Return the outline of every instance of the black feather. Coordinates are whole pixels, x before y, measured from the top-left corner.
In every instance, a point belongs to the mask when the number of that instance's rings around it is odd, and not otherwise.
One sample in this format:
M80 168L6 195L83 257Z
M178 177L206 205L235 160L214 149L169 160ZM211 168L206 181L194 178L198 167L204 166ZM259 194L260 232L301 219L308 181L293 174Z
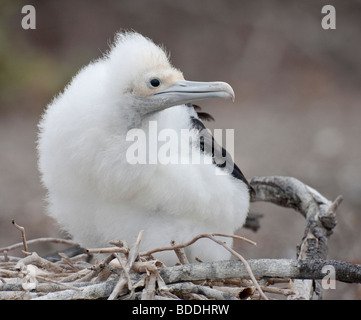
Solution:
M189 103L190 104L186 104L190 107L193 107L195 111L200 111L201 109L201 107L197 105Z
M215 120L212 115L209 114L204 112L197 112L198 117L202 120L207 121L215 121Z
M215 121L214 117L208 113L204 112L201 112L201 110L202 110L200 106L192 104L193 103L188 103L187 106L194 109L196 112L198 116L201 120L208 121Z
M200 150L204 153L206 149L212 152L213 163L217 166L221 168L228 169L232 176L244 182L248 187L250 194L254 194L254 190L239 168L233 161L233 160L229 154L226 149L218 145L218 144L213 137L208 131L203 129L207 129L206 128L201 120L191 116L192 127L205 135L200 135ZM223 163L216 163L221 160ZM226 158L226 161L223 160Z

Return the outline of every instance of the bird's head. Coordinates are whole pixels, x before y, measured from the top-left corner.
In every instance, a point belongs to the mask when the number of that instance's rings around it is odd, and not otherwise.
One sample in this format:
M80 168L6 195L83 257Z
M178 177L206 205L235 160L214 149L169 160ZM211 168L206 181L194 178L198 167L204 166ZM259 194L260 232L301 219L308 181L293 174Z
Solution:
M182 72L172 66L169 60L169 57L163 48L154 44L151 40L137 33L134 32L130 33L119 33L116 38L115 42L108 55L109 61L109 71L112 75L111 80L111 85L114 86L114 91L131 101L132 108L142 117L146 116L173 106L180 105L196 101L215 97L226 98L234 100L234 92L230 85L224 82L209 82L187 81L184 78Z

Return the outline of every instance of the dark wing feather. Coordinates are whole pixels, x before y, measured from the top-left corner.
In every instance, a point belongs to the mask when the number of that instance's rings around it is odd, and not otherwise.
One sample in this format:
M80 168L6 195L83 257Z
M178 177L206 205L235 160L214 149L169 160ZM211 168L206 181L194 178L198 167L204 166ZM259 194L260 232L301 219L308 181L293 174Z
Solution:
M214 164L221 168L225 168L232 176L244 182L248 186L250 193L255 192L237 165L234 163L232 158L225 148L221 147L215 140L206 128L201 120L191 116L191 120L193 128L201 132L202 132L200 142L200 149L204 152L211 152Z
M215 120L212 115L209 114L204 112L197 112L198 117L202 120L207 121L215 121Z
M212 115L208 114L210 113L201 112L201 107L190 103L186 105L191 108L194 108L199 118L200 119L206 121L215 121L215 120Z

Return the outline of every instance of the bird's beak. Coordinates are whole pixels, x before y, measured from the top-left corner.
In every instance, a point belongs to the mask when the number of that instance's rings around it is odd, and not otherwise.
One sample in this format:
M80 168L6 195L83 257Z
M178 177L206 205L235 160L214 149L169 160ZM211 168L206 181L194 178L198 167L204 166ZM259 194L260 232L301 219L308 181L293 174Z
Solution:
M192 102L215 97L228 99L232 99L233 102L235 97L232 87L228 83L222 82L201 82L181 80L164 90L154 93L153 96L156 97L161 98L162 100L163 107L168 107Z

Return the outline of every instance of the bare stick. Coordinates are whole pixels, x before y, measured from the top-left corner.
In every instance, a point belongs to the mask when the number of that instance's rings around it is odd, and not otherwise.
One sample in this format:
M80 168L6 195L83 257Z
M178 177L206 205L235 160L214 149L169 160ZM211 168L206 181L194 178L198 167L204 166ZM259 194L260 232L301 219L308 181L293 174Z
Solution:
M155 287L157 279L157 272L151 272L149 276L150 277L146 277L145 286L142 292L141 299L144 300L153 300L155 296Z
M108 299L109 300L113 300L117 298L125 289L126 285L128 285L128 288L131 292L131 296L134 292L134 291L131 280L130 279L129 273L132 268L135 261L139 254L139 247L144 231L145 230L141 230L138 235L135 243L131 249L130 249L127 262L124 266L124 264L121 257L120 257L119 253L115 253L116 256L123 270L123 277L120 277L114 289Z
M256 245L256 243L246 238L236 235L230 235L218 233L212 233L210 234L201 234L195 237L189 241L185 243L181 244L177 244L173 246L169 246L165 247L157 248L150 250L149 251L140 253L141 256L148 256L152 254L157 252L173 250L177 249L184 248L194 243L198 240L202 238L208 238L211 236L217 236L230 237L236 239L244 240L251 244Z
M35 252L33 252L33 253L18 261L14 268L20 270L22 265L27 265L32 264L45 269L60 273L64 271L64 268L43 258L42 258Z
M237 298L242 299L248 298L249 296L253 295L254 291L255 291L254 287L242 287L222 286L212 286L212 288L221 291L226 292ZM267 290L264 290L262 287L263 291L265 291Z
M145 230L141 230L138 235L136 241L134 245L129 252L129 255L127 265L127 266L130 270L134 262L139 254L139 247L144 231Z
M108 247L104 248L95 248L87 249L86 252L90 254L108 253L126 253L128 252L127 249L116 247Z
M169 288L170 292L175 293L181 294L186 293L192 293L201 294L205 296L210 299L223 300L237 300L234 296L227 292L218 290L213 288L205 287L207 286L197 285L190 282L185 282L183 283L178 283L170 285Z
M74 246L79 244L73 241L57 238L53 238L43 237L45 238L40 238L29 240L27 240L27 245L31 245L40 243L49 242L57 243L61 244L74 245ZM7 251L8 252L19 248L25 245L24 244L22 241L21 243L17 243L6 247L0 248L0 253L3 252Z
M245 266L253 283L259 292L261 296L264 300L268 300L268 299L263 292L256 279L246 259L244 259L241 255L221 241L212 236L209 237L209 238L217 243L221 245L232 254L240 260L242 261L242 262Z
M183 249L184 248L178 248L174 249L174 250L181 264L189 264L188 258L187 257ZM175 246L175 242L173 239L171 242L171 246Z
M336 211L339 206L343 200L343 198L340 194L329 207L326 212L322 211L320 213L319 218L322 223L322 224L326 229L331 230L336 226Z
M251 269L247 261L239 254L235 251L229 247L223 242L215 238L214 235L216 235L228 237L235 237L232 235L228 235L216 233L214 234L201 234L184 244L175 245L170 247L168 247L158 248L141 254L144 255L148 255L156 252L170 250L174 250L175 248L180 249L178 248L183 248L192 244L201 238L208 238L223 246L223 247L235 256L242 261L246 268L250 276L250 277L258 291L259 291L262 298L264 299L268 299L264 294L253 274ZM240 238L237 235L236 238Z
M127 258L130 250L130 249L128 245L125 241L120 240L118 241L110 241L109 244L116 246L123 249L124 250L124 254L125 254Z
M27 252L28 252L28 247L25 234L25 228L16 224L15 220L12 220L12 223L15 227L16 228L21 231L22 242L24 247L24 251ZM26 256L30 254L25 254L25 256Z
M326 274L322 272L323 266L333 266L335 269L336 280L351 283L361 283L361 265L357 264L351 264L347 262L334 260L312 259L303 260L289 259L253 259L248 262L256 278L271 278L310 279L323 279ZM241 278L249 278L249 274L243 262L235 260L226 260L222 261L198 263L161 268L159 271L166 284L184 281L219 280Z
M119 279L119 280L111 294L108 298L108 300L115 300L120 294L122 292L126 289L128 291L129 289L132 293L132 282L131 282L128 269L122 260L122 258L118 253L114 253L117 259L118 260L123 272ZM128 286L128 288L125 287Z
M245 237L237 235L231 235L220 233L213 233L210 235L214 236L229 237L230 237L234 239L236 239L244 241L256 246L257 246L257 243Z
M250 243L255 244L254 242L245 238L233 235L229 235L217 233L212 233L214 234L201 234L197 236L188 242L184 244L175 245L170 247L166 247L154 249L149 251L145 253L141 253L141 255L145 255L146 256L160 251L173 250L183 248L188 246L192 244L198 240L202 238L208 238L212 240L221 245L235 256L241 260L244 264L246 268L250 275L250 277L263 299L267 300L268 299L264 294L253 274L252 271L247 262L242 256L235 251L229 247L223 242L215 238L214 235L226 237L230 237L245 240L245 239Z

